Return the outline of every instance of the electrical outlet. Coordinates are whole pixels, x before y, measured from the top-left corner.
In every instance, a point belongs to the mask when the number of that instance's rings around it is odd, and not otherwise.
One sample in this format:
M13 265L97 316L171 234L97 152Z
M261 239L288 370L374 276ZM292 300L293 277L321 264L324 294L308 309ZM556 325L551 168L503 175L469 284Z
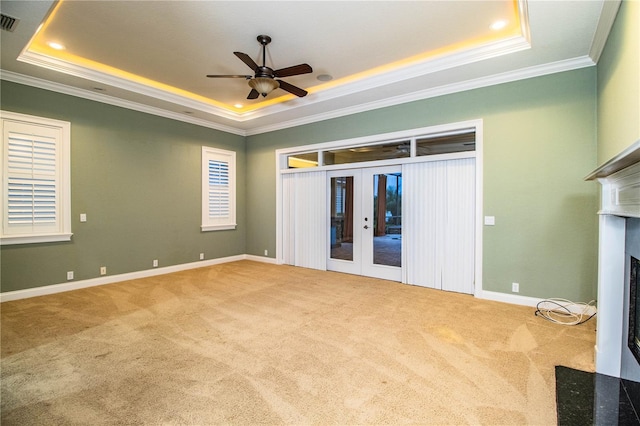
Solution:
M85 222L87 221L87 217L86 213L81 213L80 216L80 222Z
M265 249L264 252L264 256L268 256L268 250Z
M101 268L100 266L100 275L105 275L107 274L107 270L106 266L102 266Z
M74 278L74 271L68 271L67 274L67 280L73 280Z
M158 267L158 261L159 260L155 259L153 261L153 267Z
M516 282L512 283L512 292L517 293L519 292L519 283L514 283Z
M204 260L205 256L204 253L200 253L199 258L200 260Z

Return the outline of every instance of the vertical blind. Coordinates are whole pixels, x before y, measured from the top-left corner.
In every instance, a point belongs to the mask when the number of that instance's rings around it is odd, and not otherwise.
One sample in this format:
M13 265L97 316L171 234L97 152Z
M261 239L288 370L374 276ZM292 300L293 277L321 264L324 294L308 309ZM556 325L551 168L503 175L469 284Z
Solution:
M475 158L408 164L403 165L403 224L406 231L403 233L405 274L403 281L410 284L445 290L472 294L474 290L475 260Z
M286 264L322 270L326 270L326 261L328 254L327 242L328 226L327 217L326 172L315 172L286 174L282 176L283 228L283 260Z

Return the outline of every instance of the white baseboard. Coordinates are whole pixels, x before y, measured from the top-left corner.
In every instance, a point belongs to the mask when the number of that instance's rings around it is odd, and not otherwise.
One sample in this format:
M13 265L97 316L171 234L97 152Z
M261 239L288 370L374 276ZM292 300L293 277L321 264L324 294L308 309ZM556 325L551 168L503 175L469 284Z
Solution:
M538 303L545 301L546 299L536 298L511 294L488 291L482 291L476 295L477 298L496 301L513 304L526 306L537 307ZM581 311L581 307L574 305L567 305L572 312L577 314L582 313L587 315L591 315L595 314L597 310L595 306L591 306L584 312Z
M482 290L480 293L475 295L477 298L519 305L536 307L535 306L544 299L536 298L525 296L504 293Z
M248 260L266 263L273 264L278 264L277 260L274 258L252 255L245 255L245 259Z
M272 264L278 264L277 259L253 255L244 254L233 256L175 265L110 276L106 276L85 280L68 282L21 290L0 293L0 303L10 301L53 294L119 282L149 277L232 262L242 260L248 260ZM474 295L478 298L519 305L534 307L545 299L482 290ZM589 316L596 311L595 306L588 310Z
M68 282L21 290L5 292L0 293L0 303L10 301L64 292L130 280L143 278L172 273L186 270L193 269L242 260L250 260L260 262L276 264L276 259L251 255L243 254L239 255L169 266L116 275L99 277L85 280Z

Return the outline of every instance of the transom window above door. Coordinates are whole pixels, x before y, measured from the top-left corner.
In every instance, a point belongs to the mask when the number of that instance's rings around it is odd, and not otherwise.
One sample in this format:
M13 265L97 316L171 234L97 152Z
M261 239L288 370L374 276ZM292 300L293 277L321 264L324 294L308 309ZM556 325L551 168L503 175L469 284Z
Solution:
M374 161L401 159L426 156L447 154L470 151L476 151L476 136L475 129L463 129L450 132L433 133L391 140L370 141L366 144L342 145L335 148L328 148L289 154L286 163L286 168L293 169L350 164Z

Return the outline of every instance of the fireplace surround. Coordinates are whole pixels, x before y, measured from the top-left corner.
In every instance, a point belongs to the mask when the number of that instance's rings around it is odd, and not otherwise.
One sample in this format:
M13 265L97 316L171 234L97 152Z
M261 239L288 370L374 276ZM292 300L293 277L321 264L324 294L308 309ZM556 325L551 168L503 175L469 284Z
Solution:
M631 262L630 266L629 295L628 333L627 344L637 362L640 364L640 280L640 260L632 255L630 257Z
M631 290L631 267L633 258L640 259L640 139L621 153L591 173L585 180L597 180L601 185L601 204L599 213L598 292L598 322L596 338L595 356L596 372L615 377L636 381L640 381L640 362L628 344L631 327L637 325L630 320ZM640 291L636 286L636 294Z

